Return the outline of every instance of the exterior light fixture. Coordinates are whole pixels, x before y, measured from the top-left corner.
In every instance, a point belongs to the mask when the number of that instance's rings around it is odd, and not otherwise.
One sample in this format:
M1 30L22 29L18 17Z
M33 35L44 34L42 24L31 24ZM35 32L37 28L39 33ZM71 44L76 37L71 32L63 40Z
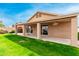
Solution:
M54 21L53 26L57 26L58 24L59 23L55 22Z

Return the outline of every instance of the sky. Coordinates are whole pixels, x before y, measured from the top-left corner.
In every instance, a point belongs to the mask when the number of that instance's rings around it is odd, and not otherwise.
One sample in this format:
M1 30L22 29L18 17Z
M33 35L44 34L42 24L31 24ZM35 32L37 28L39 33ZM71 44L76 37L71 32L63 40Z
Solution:
M2 21L3 22L5 26L10 26L16 23L21 22L27 22L27 19L28 21L30 17L34 15L37 11L47 12L51 13L64 14L74 13L78 12L79 14L79 3L34 3L36 4L32 3L0 3L0 21Z

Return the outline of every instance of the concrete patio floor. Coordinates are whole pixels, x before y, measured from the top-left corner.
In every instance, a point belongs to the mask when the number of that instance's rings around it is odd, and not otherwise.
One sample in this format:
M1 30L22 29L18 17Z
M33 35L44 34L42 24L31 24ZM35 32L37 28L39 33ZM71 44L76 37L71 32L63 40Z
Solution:
M71 45L71 40L69 39L57 38L44 36L40 36L42 37L39 39L46 41L54 42L63 44L70 45ZM27 37L34 38L38 39L37 38L37 37L33 35L27 35ZM20 33L17 35L19 35L23 36L24 35ZM77 41L78 45L79 48L79 41Z
M60 43L69 45L71 43L70 40L71 39L67 39L57 38L41 38L45 41L48 41Z
M68 39L56 38L50 37L52 38L46 37L42 37L39 39L46 41L55 42L65 44L70 45L71 43L70 39ZM30 37L29 35L26 37L36 38L38 38L32 35Z

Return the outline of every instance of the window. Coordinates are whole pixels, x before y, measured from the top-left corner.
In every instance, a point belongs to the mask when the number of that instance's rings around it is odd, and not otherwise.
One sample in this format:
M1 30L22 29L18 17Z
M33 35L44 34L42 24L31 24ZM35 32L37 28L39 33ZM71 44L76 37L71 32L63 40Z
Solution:
M30 26L28 26L27 29L27 33L33 33L32 27Z
M22 27L18 27L17 32L19 33L23 33L23 31Z
M42 25L42 35L48 35L48 25Z

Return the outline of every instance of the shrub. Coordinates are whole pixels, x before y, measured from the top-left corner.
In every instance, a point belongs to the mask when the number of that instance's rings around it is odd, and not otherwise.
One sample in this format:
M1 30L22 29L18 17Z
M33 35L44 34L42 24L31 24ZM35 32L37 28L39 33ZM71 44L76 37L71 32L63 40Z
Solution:
M15 33L15 30L13 30L8 33Z
M8 33L8 31L4 30L0 30L0 34Z

